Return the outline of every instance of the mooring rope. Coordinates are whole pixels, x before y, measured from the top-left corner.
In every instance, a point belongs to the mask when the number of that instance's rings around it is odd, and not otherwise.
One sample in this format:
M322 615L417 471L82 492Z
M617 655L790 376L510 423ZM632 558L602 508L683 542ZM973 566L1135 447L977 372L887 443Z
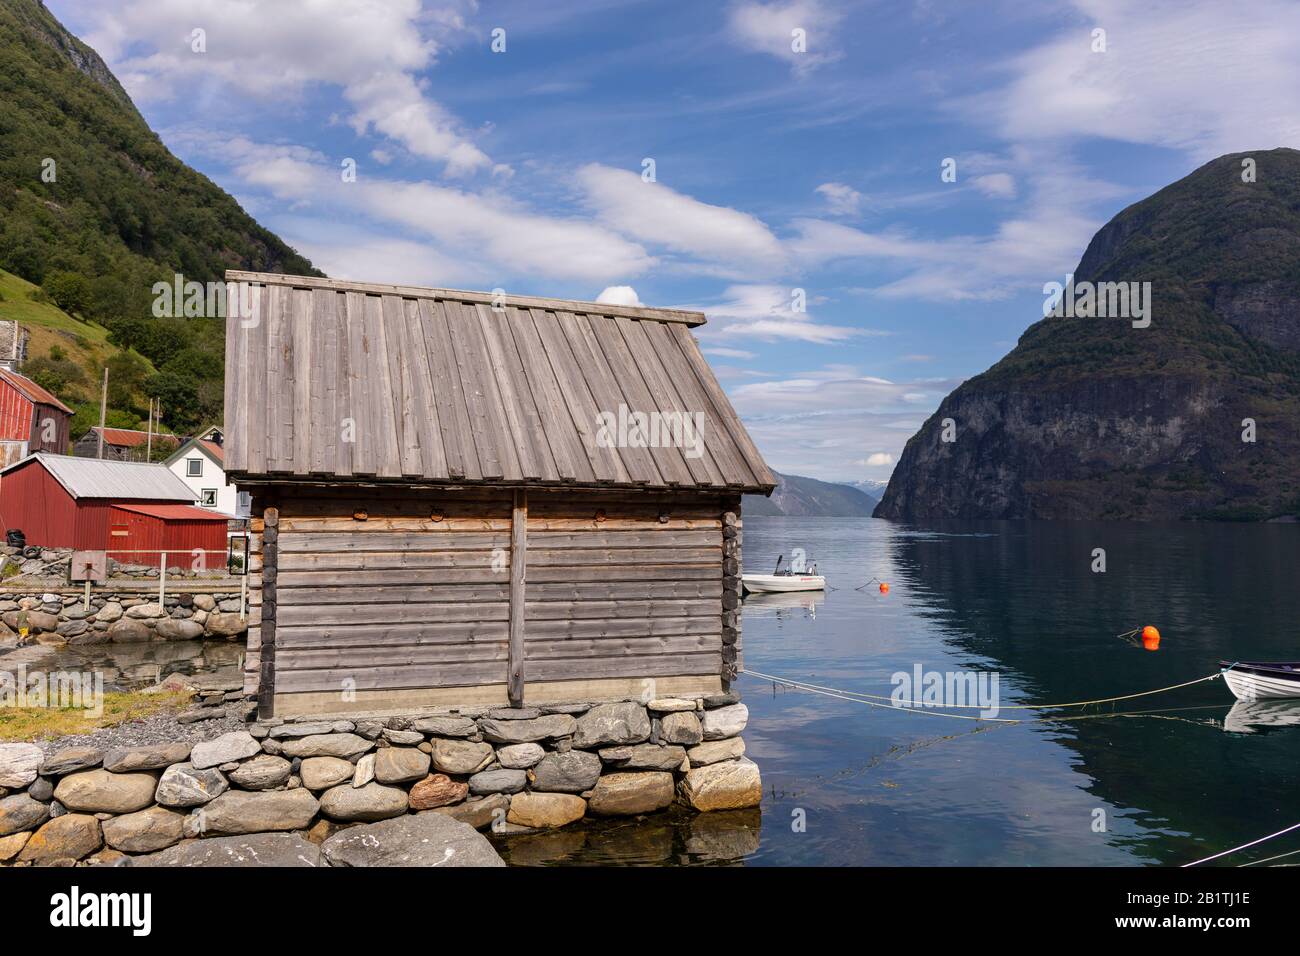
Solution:
M1194 680L1138 693L1094 700L1060 703L1005 705L999 706L997 710L1031 710L1089 706L1126 700L1167 692L1211 680L1219 679L1221 674L1217 672ZM775 681L845 696L847 698L866 698L870 700L889 701L891 707L901 709L914 707L923 709L930 706L924 702L912 700L895 702L893 697L850 691L769 675L746 668L742 672L758 678ZM988 710L986 705L943 704L938 706L944 709L967 709Z
M1277 832L1242 845L1187 864L1183 864L1182 869L1217 859L1262 843L1300 828L1300 822Z

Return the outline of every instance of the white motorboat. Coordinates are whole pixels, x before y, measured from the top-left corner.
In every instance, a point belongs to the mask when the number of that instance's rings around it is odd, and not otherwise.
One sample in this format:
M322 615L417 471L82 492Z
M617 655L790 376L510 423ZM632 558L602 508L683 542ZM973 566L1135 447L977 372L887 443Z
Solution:
M741 579L742 585L747 592L762 593L808 591L824 591L826 586L825 577L817 574L744 574Z
M1300 662L1238 662L1220 661L1221 673L1225 682L1234 695L1240 700L1251 701L1266 699L1300 699Z
M778 556L773 574L741 574L742 591L746 593L765 593L811 591L824 591L826 586L824 576L818 575L815 563L809 572L803 564L803 551L796 550L796 565L798 570L780 571L784 555Z

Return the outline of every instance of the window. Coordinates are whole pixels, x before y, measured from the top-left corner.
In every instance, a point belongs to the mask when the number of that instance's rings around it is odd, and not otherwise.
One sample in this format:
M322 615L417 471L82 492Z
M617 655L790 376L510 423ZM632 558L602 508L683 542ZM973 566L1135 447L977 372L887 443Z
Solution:
M187 477L201 477L203 473L203 460L200 458L187 458L186 461L187 472L186 470Z
M201 494L201 504L203 507L214 508L217 506L217 489L202 489Z

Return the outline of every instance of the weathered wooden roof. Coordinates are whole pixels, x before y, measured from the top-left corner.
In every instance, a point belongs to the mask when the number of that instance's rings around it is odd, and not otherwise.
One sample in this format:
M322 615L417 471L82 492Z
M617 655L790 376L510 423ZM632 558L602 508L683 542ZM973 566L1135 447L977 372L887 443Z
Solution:
M768 493L776 483L702 355L689 327L705 322L701 313L231 271L226 281L249 284L252 315L227 318L225 459L227 475L244 480L404 480L409 482L708 488ZM637 412L670 430L655 447L640 447L634 425ZM689 442L681 428L683 413L702 426L700 443Z

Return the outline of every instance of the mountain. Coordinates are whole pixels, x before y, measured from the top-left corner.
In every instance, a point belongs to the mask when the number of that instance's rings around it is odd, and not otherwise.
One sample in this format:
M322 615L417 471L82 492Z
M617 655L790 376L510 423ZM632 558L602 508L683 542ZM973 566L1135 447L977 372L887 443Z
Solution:
M759 495L744 495L742 502L742 514L746 516L769 516L778 515L801 516L834 516L839 517L858 516L869 517L876 502L874 498L848 485L826 482L806 477L773 473L779 483L769 499Z
M1154 520L1192 518L1263 520L1300 514L1300 152L1288 149L1225 155L1117 215L1093 237L1075 272L1075 290L1086 282L1150 282L1149 326L1136 328L1133 318L1047 317L1026 329L1015 349L989 370L956 388L908 442L875 515L898 520L947 517Z
M867 479L854 482L841 482L841 483L860 491L877 501L881 498L888 484L888 481L874 480Z
M57 346L65 352L93 353L98 342L107 341L110 357L119 355L124 386L117 391L113 413L120 419L142 420L150 396L162 400L164 424L178 431L221 416L224 323L216 318L156 318L152 313L152 286L180 274L187 280L222 281L227 267L320 275L309 262L246 214L229 194L173 156L153 132L96 52L71 35L38 0L0 0L0 259L0 269L39 287L22 295L31 303L53 305L74 320ZM32 356L61 397L74 406L92 404L97 418L99 368L84 368L89 384L62 380L39 361L66 362L34 344ZM0 318L14 310L12 300L0 303Z

